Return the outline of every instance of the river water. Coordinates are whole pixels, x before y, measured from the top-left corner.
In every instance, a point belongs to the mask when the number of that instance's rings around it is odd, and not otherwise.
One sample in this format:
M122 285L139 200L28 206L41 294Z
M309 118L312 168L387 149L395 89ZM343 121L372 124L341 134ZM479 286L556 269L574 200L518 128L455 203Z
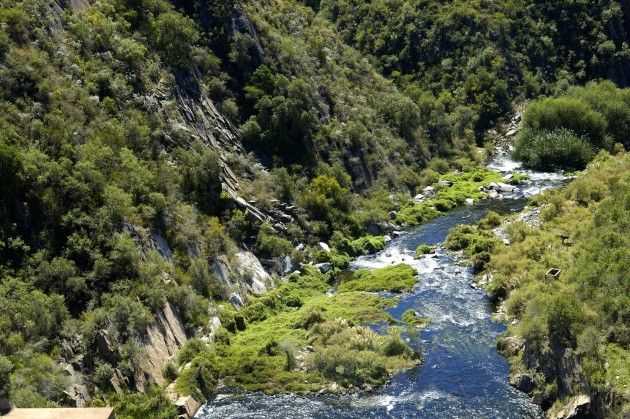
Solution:
M504 325L493 321L490 301L483 291L473 288L473 271L454 256L449 255L440 247L450 228L460 224L475 223L491 210L504 214L521 210L526 204L528 197L545 189L559 185L563 180L562 175L545 173L528 173L532 180L521 188L521 192L500 200L488 200L454 210L439 218L409 231L389 243L385 250L375 255L362 257L353 262L352 268L367 268L372 269L403 262L415 267L419 272L419 281L411 293L393 297L399 299L397 306L388 311L399 320L404 311L412 309L433 321L414 339L402 335L412 347L421 349L424 355L424 363L412 369L394 376L389 384L373 392L347 395L299 396L291 395L267 396L261 393L237 392L221 389L198 413L196 418L355 418L378 417L407 418L537 418L543 416L540 407L530 402L527 396L508 385L509 366L506 360L496 351L495 342L505 329ZM504 156L499 156L488 166L492 169L507 174L519 169L518 165ZM417 246L423 243L437 246L437 256L415 260L413 254ZM376 325L377 330L387 325Z

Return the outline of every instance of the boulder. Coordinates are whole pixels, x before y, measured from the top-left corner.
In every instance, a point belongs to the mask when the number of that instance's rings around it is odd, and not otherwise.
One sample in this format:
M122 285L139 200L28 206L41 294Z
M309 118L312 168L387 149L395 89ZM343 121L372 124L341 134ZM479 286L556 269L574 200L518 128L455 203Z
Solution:
M447 180L440 180L439 179L438 184L448 186L446 187L450 187L453 186L454 182Z
M244 306L244 305L243 301L241 297L238 293L234 292L229 297L229 301L236 310L237 310Z
M500 199L501 197L501 195L495 190L490 190L488 193L488 198L493 199Z
M193 397L194 396L188 395L190 396L181 396L175 403L176 408L177 406L179 417L182 418L193 418L197 412L200 408L202 404Z
M329 262L325 263L320 263L315 265L316 269L317 267L321 273L324 274L330 271L333 267L332 263L327 263Z
M275 259L275 268L279 275L284 276L288 275L292 273L298 269L298 265L294 259L290 256L286 256Z
M380 236L382 233L381 228L378 224L374 223L371 223L367 230L367 233L373 236Z
M417 194L413 199L413 200L415 203L419 203L425 199L425 196L422 194ZM390 217L393 221L395 218L395 217L393 218L392 219L390 214Z
M330 252L331 250L328 244L327 244L323 242L319 242L317 246L318 246L318 248L327 252Z
M499 350L509 356L513 356L517 355L520 350L524 347L524 340L519 337L515 336L508 336L498 341L497 346Z
M502 192L513 192L518 189L514 186L509 184L503 183L498 183L498 190Z
M510 385L523 392L528 393L534 390L535 386L533 376L529 373L522 373L514 375L510 378L509 383Z
M591 401L590 397L586 395L579 395L572 398L569 404L567 405L557 414L556 419L585 419L592 416L590 414Z
M431 186L428 186L423 189L423 195L426 197L430 197L434 195L435 195L435 188Z

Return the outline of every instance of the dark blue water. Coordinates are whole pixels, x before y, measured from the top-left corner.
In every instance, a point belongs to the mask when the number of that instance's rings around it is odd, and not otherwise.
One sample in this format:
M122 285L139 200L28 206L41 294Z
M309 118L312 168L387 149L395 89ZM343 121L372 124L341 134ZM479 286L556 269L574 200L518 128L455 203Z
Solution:
M270 418L356 418L379 417L406 418L537 418L543 416L540 407L530 402L527 396L508 385L508 362L495 349L496 339L504 332L505 326L492 320L492 309L485 293L472 287L473 277L471 269L439 247L451 227L461 224L471 224L484 217L489 209L503 214L521 210L525 205L525 199L505 199L464 207L412 230L389 243L385 250L376 255L360 258L353 263L353 268L377 268L400 262L408 263L418 269L420 279L412 293L399 296L401 302L389 312L398 319L405 310L414 309L423 317L431 318L432 322L414 340L403 334L410 346L422 349L425 361L419 366L393 377L390 383L372 393L304 397L292 395L266 396L261 393L220 391L198 413L197 418L233 417ZM437 258L414 259L413 254L418 244L438 245ZM540 174L538 179L528 186L535 193L557 183L557 176L550 181Z

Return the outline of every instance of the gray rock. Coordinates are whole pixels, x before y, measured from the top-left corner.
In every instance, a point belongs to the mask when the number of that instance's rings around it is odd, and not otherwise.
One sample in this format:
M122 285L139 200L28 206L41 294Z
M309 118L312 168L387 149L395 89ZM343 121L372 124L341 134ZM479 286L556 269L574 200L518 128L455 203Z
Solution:
M224 285L231 285L230 278L230 273L228 261L226 255L221 255L214 259L213 265L215 274L220 281Z
M368 227L367 232L367 233L373 236L378 236L382 234L382 233L381 229L379 225L375 223L373 223Z
M294 259L290 256L286 256L275 259L275 267L279 275L284 276L288 275L292 273L298 269L298 265Z
M306 244L305 243L301 243L295 247L295 250L298 251L304 251L306 247Z
M498 199L500 198L500 194L495 190L490 190L488 193L488 198L493 199Z
M568 405L567 405L556 415L556 419L580 419L584 418L591 417L590 412L591 398L587 395L582 394L577 396L573 397Z
M497 345L498 349L502 352L509 356L513 356L517 355L520 350L524 347L524 340L519 337L515 336L509 336L499 340Z
M163 257L168 263L172 263L172 251L170 247L164 237L154 231L150 236L151 240L151 247L159 251Z
M498 184L494 182L491 182L487 187L488 190L499 190L500 188Z
M413 200L415 203L419 203L425 199L425 196L422 194L417 194L413 199ZM396 218L395 217L393 218L392 219L390 215L390 217L392 220Z
M317 246L322 250L327 251L325 252L330 252L331 250L328 244L327 244L323 242L319 242Z
M509 381L510 385L523 392L528 393L534 390L535 388L533 377L530 373L521 373L515 375L511 377Z
M324 274L330 271L333 267L332 263L327 263L329 262L325 263L320 263L315 265L316 269L317 267L321 273Z
M107 331L105 330L100 330L96 336L98 351L105 359L112 357L115 353L112 342Z
M447 180L440 180L439 179L438 184L443 185L450 187L453 186L454 182Z
M243 301L241 297L238 293L234 292L229 297L229 301L236 310L237 310L244 306L244 305Z
M499 191L504 192L513 192L518 189L515 186L504 183L498 183Z
M146 385L142 371L146 372L148 380L159 385L165 384L165 380L163 374L163 366L170 360L174 358L187 339L184 323L177 308L168 301L163 308L157 311L154 320L147 329L147 337L143 346L146 356L143 361L140 375L136 374L135 381L137 389Z
M270 282L271 277L264 268L258 258L250 252L244 251L236 252L235 259L236 270L241 278L242 277L248 287L249 291L256 293L262 293L268 290L266 284Z
M180 418L193 418L201 406L201 403L194 398L192 395L180 397L175 403Z

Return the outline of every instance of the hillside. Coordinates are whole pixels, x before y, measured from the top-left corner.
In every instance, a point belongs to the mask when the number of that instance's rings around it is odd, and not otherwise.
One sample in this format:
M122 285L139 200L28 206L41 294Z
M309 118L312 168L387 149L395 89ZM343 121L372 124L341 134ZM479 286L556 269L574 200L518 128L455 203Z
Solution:
M320 307L308 299L323 293L354 256L383 249L385 234L439 215L463 201L488 173L476 167L501 133L517 103L547 95L574 94L597 110L599 105L571 86L608 78L619 86L628 86L630 3L506 0L491 2L400 0L359 1L297 0L197 0L193 2L158 0L0 0L0 308L0 396L23 408L112 404L129 417L176 415L169 396L209 395L218 376L246 385L228 371L239 353L224 353L224 371L213 370L209 379L202 371L168 388L189 361L199 367L207 343L217 336L222 350L252 323L263 329L267 317L278 315L311 326L310 320L286 314L292 309ZM474 181L441 201L444 209L416 205L411 198L452 171L469 172ZM389 373L412 364L410 351L395 333L375 346L397 358L373 361L374 384L383 383ZM387 303L369 299L365 313L352 313L339 306L328 310L354 321L381 318L371 310ZM614 142L627 145L621 124L611 136L580 156L583 166L599 147L612 151ZM347 334L368 333L325 316L318 320ZM307 269L287 284L281 281L307 262L327 264L320 272ZM267 355L277 361L285 350L271 345ZM612 122L627 111L615 108L604 116ZM277 303L286 293L297 301ZM360 383L350 374L346 383ZM283 381L280 390L292 389Z

